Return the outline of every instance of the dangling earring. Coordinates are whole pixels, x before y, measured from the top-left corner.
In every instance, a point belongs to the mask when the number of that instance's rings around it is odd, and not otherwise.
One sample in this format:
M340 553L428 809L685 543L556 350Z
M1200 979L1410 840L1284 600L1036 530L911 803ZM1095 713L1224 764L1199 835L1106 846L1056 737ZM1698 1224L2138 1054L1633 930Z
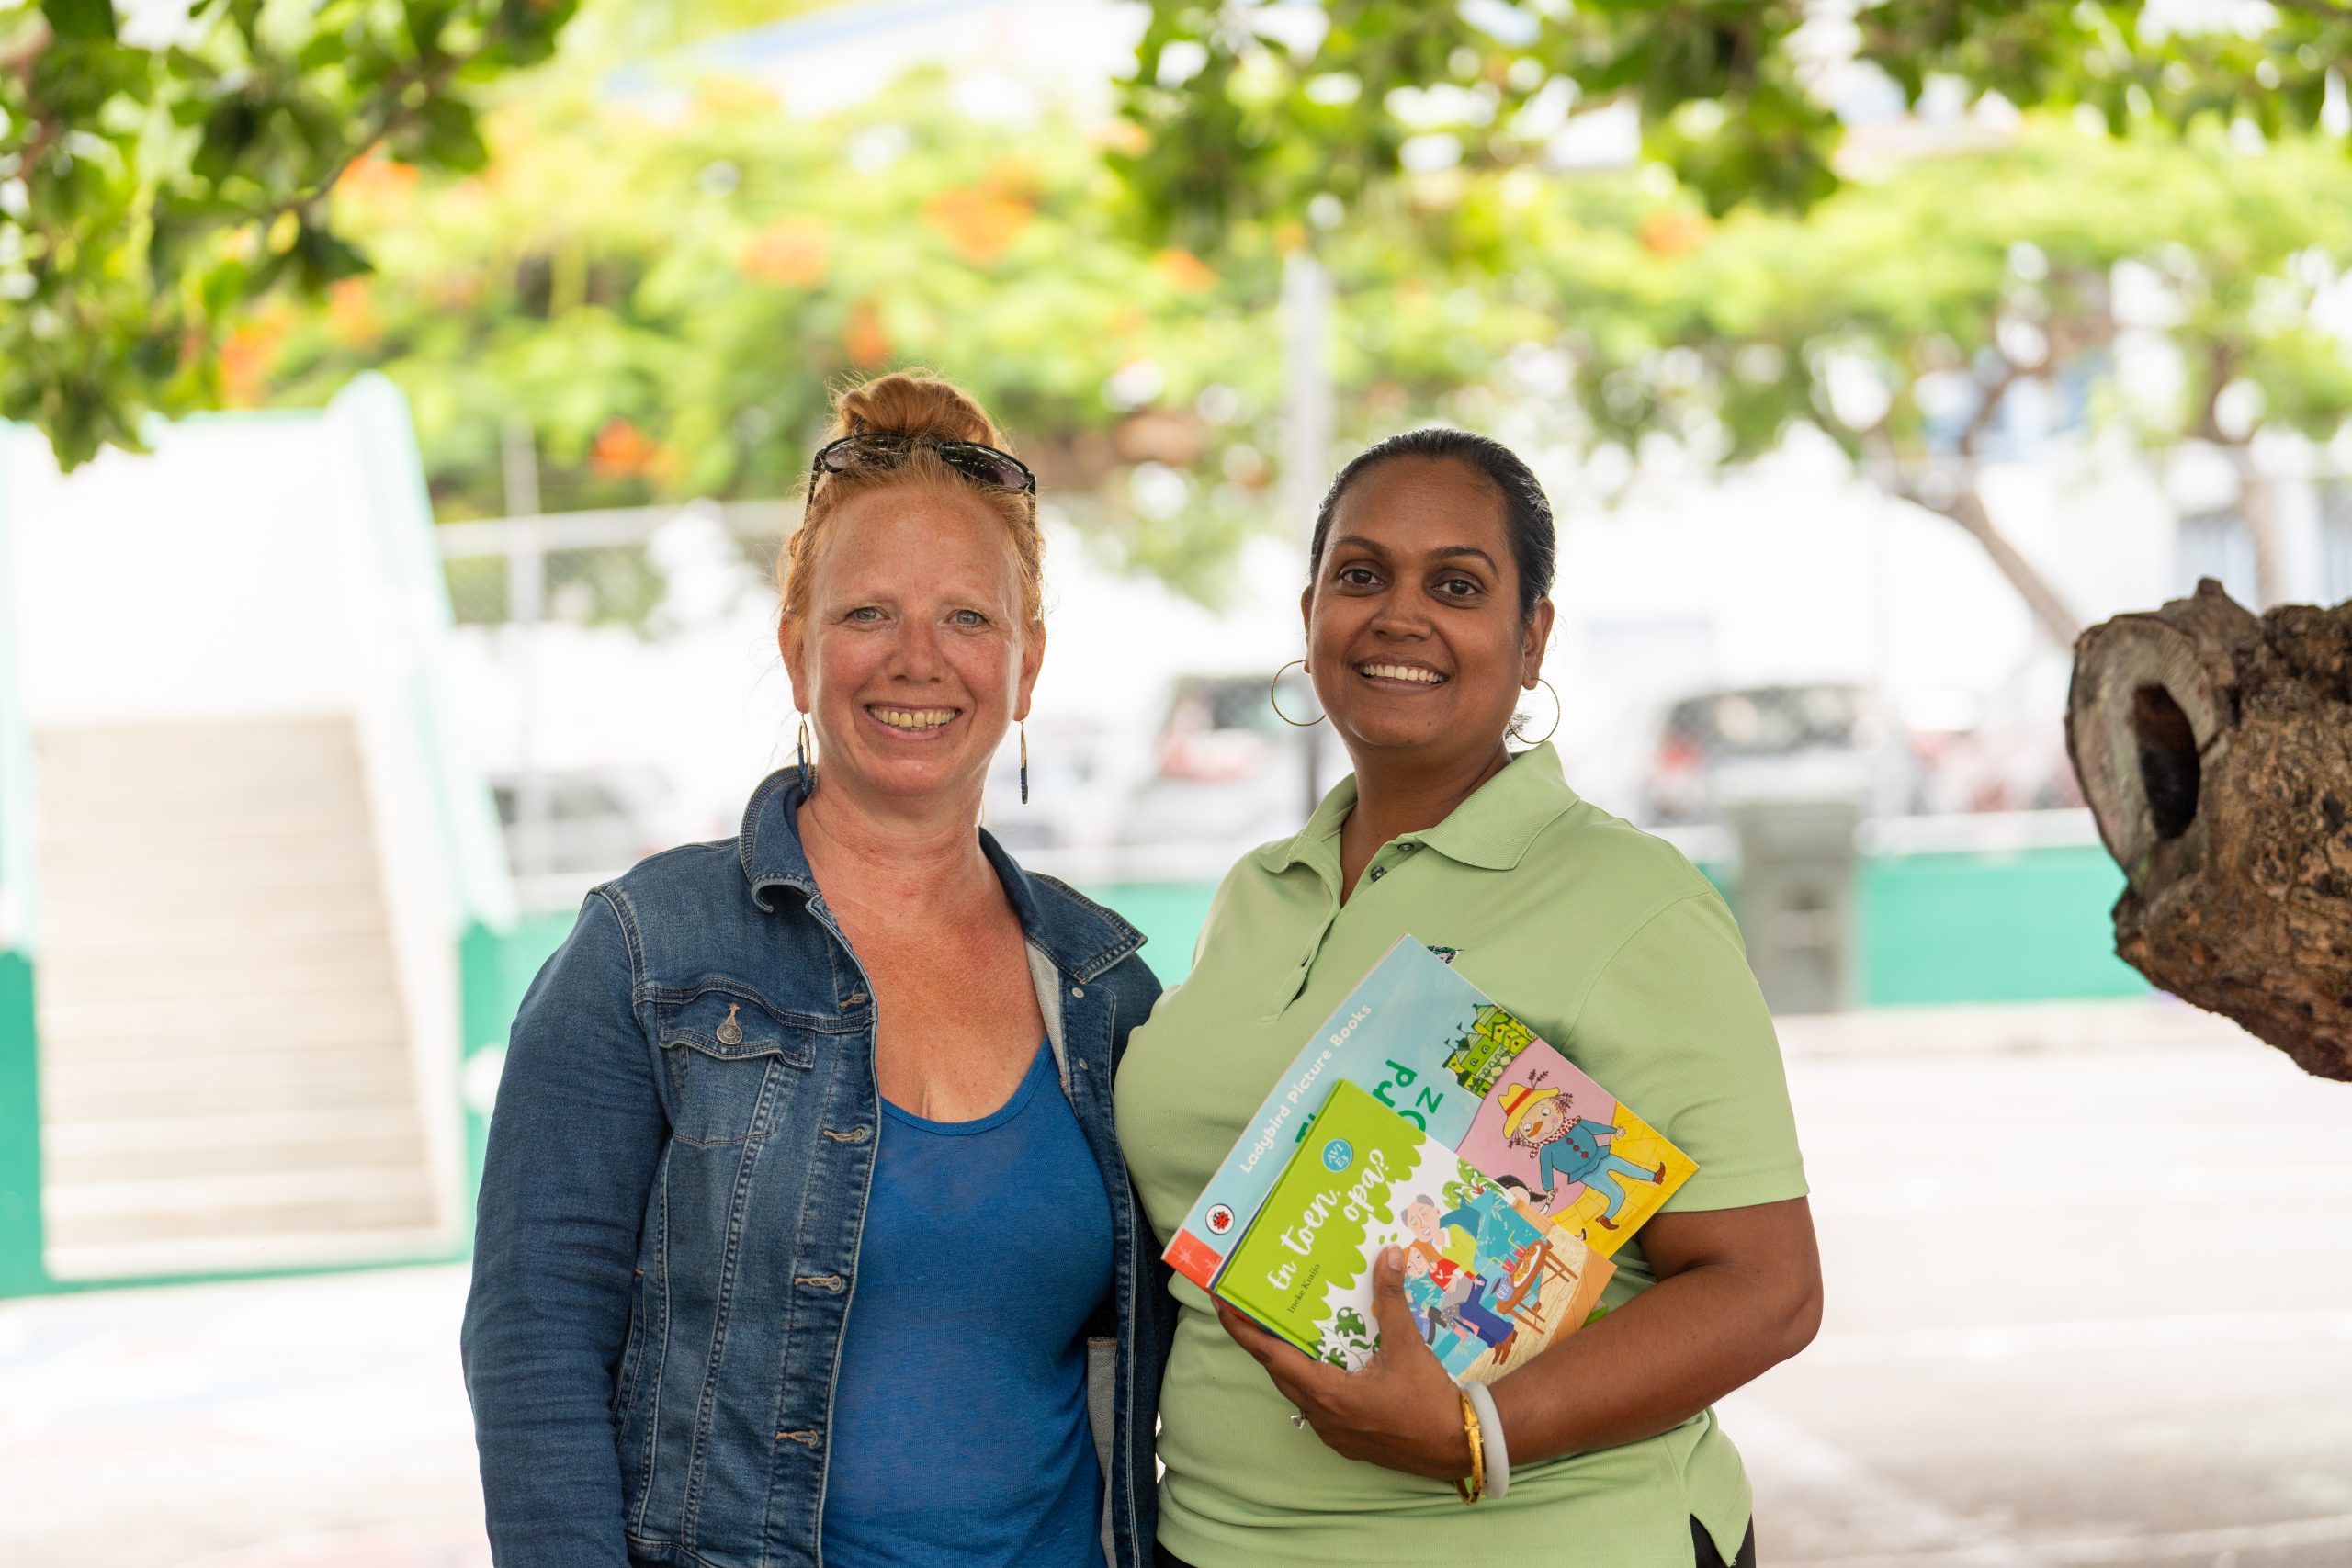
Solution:
M1516 716L1507 729L1508 734L1532 749L1550 739L1559 727L1564 710L1557 692L1547 680L1539 676L1539 682L1554 697L1555 707L1555 723L1543 737L1532 740L1520 729L1520 719Z
M1028 762L1025 732L1025 720L1019 723L1019 769L1020 800L1025 806L1029 801Z
M1280 708L1278 697L1279 683L1283 674L1294 664L1305 667L1306 660L1300 659L1290 661L1280 668L1270 682L1269 695L1270 704L1278 716L1286 723L1298 728L1310 728L1322 722L1328 715L1318 714L1313 720L1302 721L1293 719Z
M798 771L803 789L809 787L812 782L808 752L808 726L807 716L804 713L799 721L796 747Z

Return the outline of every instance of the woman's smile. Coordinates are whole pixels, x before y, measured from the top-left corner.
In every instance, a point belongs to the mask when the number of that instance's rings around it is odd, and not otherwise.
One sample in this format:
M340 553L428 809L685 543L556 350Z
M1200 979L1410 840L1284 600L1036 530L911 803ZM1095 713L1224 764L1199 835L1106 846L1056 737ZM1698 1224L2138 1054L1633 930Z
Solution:
M882 727L899 737L911 739L929 739L941 734L963 711L957 708L896 705L870 704L864 705L864 712Z
M1424 663L1389 659L1361 661L1352 667L1359 676L1377 688L1405 691L1425 691L1446 682L1451 678L1446 673Z

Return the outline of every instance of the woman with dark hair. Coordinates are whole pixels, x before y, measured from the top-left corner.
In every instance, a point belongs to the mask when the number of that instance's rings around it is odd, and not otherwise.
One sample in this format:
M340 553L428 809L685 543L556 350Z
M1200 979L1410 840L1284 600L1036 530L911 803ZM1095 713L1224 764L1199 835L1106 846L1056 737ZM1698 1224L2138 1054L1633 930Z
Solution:
M1711 1404L1808 1344L1819 1320L1821 1286L1803 1169L1773 1030L1724 904L1677 851L1577 797L1549 743L1510 752L1520 694L1537 686L1553 622L1554 527L1543 488L1514 453L1481 436L1434 428L1391 438L1354 458L1334 480L1317 515L1303 606L1307 673L1355 766L1297 834L1244 856L1217 890L1193 971L1136 1033L1116 1084L1117 1122L1139 1197L1160 1235L1169 1235L1300 1045L1387 948L1406 933L1454 951L1453 964L1689 1153L1699 1170L1618 1254L1605 1317L1521 1361L1487 1390L1458 1390L1411 1324L1399 1247L1374 1269L1382 1349L1353 1375L1312 1359L1178 1279L1179 1325L1161 1400L1159 1553L1163 1567L1497 1562L1670 1568L1753 1562L1749 1485Z
M514 1027L488 1145L463 1345L493 1556L500 1568L799 1568L909 1564L974 1568L1144 1567L1152 1551L1154 1400L1173 1305L1114 1144L1107 1089L1128 1035L1159 992L1132 927L1049 877L1026 874L978 824L989 761L1027 708L1045 649L1035 482L972 399L940 379L897 374L845 391L810 470L808 507L781 561L780 651L801 714L799 759L752 794L737 839L668 851L589 893L573 932L535 979Z

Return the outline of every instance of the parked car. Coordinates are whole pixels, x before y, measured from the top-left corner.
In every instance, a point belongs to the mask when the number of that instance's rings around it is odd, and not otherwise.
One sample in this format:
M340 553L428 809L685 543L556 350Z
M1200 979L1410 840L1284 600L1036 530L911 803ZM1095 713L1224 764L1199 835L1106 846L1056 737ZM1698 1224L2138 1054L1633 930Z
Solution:
M2084 801L2066 750L2064 716L2072 664L2064 655L2048 655L2025 664L1994 690L1949 705L1952 712L1913 716L1906 733L1917 768L1913 810L1922 814L1997 812L2081 807Z
M1857 684L1818 683L1758 686L1699 694L1675 702L1666 711L1642 796L1645 819L1666 826L1720 820L1725 806L1756 799L1836 798L1857 800L1883 814L1907 810L1912 765L1870 688Z
M682 817L674 789L658 770L640 766L615 766L496 775L491 781L519 898L526 908L559 908L575 901L590 886L622 872L645 856L705 835ZM542 828L537 831L524 818L533 785L543 793Z
M1129 795L1117 833L1123 844L1200 844L1241 848L1296 830L1317 796L1350 770L1344 751L1325 724L1301 728L1279 718L1268 699L1272 672L1181 676L1171 683L1151 747L1150 769ZM1317 712L1313 692L1295 671L1283 684L1282 701L1295 717Z

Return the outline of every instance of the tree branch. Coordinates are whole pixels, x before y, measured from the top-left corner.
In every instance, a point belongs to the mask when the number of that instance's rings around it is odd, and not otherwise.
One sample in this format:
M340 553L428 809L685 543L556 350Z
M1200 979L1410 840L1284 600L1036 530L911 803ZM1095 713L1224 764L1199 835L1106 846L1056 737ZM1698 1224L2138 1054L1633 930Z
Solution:
M1997 415L2000 406L2009 389L2030 373L2004 356L2002 372L1986 389L1979 407L1962 431L1956 445L1956 451L1964 461L1973 462L1977 441Z
M1962 452L1961 472L1949 494L1936 496L1906 475L1884 420L1859 434L1861 441L1886 472L1881 485L1893 496L1956 523L1979 543L1996 569L2025 603L2037 626L2061 648L2071 646L2083 624L2065 598L1998 528L1976 485L1973 454ZM1988 407L2027 373L2013 364L1996 384ZM1971 442L1987 421L1982 410L1965 439Z
M2220 430L2217 414L2219 398L2233 379L2236 359L2234 344L2224 339L2216 339L2211 345L2208 360L2209 380L2195 425L2196 434L2201 438L2222 446L2235 445Z

